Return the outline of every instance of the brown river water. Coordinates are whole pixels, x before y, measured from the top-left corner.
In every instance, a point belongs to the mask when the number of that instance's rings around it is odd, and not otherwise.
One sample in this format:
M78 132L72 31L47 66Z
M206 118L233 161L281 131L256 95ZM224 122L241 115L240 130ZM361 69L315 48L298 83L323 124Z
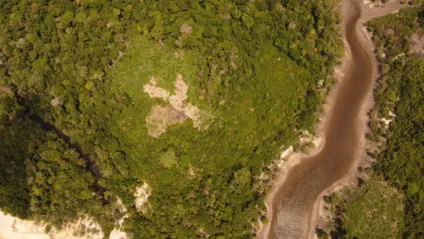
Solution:
M361 17L361 8L356 1L350 5L344 20L345 39L351 51L351 57L346 68L344 77L338 85L333 104L329 110L331 112L325 120L324 140L325 144L321 150L315 155L305 158L289 172L283 185L278 189L272 202L273 213L268 238L297 239L308 237L310 220L313 216L314 206L321 193L348 174L360 152L358 152L364 133L360 119L361 107L371 89L373 81L373 63L371 53L365 47L357 30Z

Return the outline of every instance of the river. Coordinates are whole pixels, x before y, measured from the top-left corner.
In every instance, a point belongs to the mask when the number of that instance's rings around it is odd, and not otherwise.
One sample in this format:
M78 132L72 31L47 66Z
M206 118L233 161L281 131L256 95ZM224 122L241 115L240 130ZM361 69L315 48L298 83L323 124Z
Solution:
M386 14L400 8L400 4L392 5L383 8L372 10L366 8L360 0L346 0L343 4L343 28L345 44L347 44L348 55L345 59L344 75L335 89L334 96L334 103L329 105L329 109L324 121L324 128L322 133L325 143L319 152L314 155L302 159L300 163L290 170L282 186L276 189L273 198L268 206L271 207L270 222L267 233L262 234L263 238L299 239L311 237L315 218L316 206L321 194L326 190L349 174L360 157L364 152L365 116L368 109L367 104L371 95L376 74L376 67L375 58L372 51L372 42L364 33L362 29L362 21Z

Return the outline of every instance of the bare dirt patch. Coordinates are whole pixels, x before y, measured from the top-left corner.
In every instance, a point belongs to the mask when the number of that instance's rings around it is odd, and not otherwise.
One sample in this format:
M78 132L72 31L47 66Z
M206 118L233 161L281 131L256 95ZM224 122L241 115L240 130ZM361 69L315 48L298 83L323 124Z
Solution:
M210 114L206 111L198 108L190 103L185 103L188 97L187 93L189 86L184 81L182 75L178 73L174 85L174 94L172 95L166 90L157 86L157 78L151 77L148 84L144 85L143 90L145 92L152 98L158 98L170 104L166 106L156 105L152 107L151 113L146 117L146 125L148 129L148 134L157 139L162 134L166 132L169 126L177 124L182 124L186 119L190 118L193 122L193 126L199 130L206 130L209 126L211 118Z
M11 89L9 87L5 87L0 85L0 93L11 94L13 93Z
M144 84L143 91L145 92L152 98L160 98L166 101L169 99L170 93L166 90L157 86L157 82L156 78L152 77L151 76L149 83L145 85Z
M80 219L75 222L71 222L64 225L63 229L59 230L53 229L49 235L53 235L52 238L88 238L86 239L93 238L103 238L104 236L101 229L100 225L87 215L82 215Z
M60 98L58 97L54 97L56 98L53 98L50 102L53 107L59 106L61 102L60 103Z
M60 229L52 228L49 233L45 232L45 224L27 220L22 220L13 216L7 215L0 211L0 239L11 239L61 239L65 238L70 239L98 239L105 238L98 223L96 223L93 219L86 215L80 215L78 220L64 224Z
M30 220L23 220L13 216L7 215L0 211L0 239L77 239L100 239L105 238L100 226L94 219L89 216L84 214L79 214L78 219L64 224L59 228L54 227L48 232L45 231L46 225L44 222L37 222ZM115 210L120 212L119 213L114 230L110 234L109 239L125 239L129 237L122 229L123 222L128 218L127 211L120 198L117 198L115 205ZM145 185L144 188L148 188Z
M44 232L44 228L42 225L38 225L33 222L21 220L17 218L7 215L0 211L0 239L26 238L43 239L49 239L49 236Z
M411 39L411 53L423 54L424 56L424 29L419 29L416 34L413 35Z
M114 230L111 231L109 239L127 239L128 237L127 233L122 230L122 226L124 222L128 217L127 212L127 210L125 206L122 202L122 200L118 197L117 196L117 200L115 203L116 210L118 210L120 215L124 214L117 222L115 226Z
M145 213L147 209L146 204L151 194L151 188L147 183L143 183L141 186L137 187L134 194L132 195L135 197L134 202L137 211Z
M184 122L188 118L183 112L179 111L174 108L170 106L162 106L156 105L152 107L150 115L146 119L146 125L148 129L148 134L153 137L158 138L161 134L165 133L167 128L172 125L176 124L180 124Z

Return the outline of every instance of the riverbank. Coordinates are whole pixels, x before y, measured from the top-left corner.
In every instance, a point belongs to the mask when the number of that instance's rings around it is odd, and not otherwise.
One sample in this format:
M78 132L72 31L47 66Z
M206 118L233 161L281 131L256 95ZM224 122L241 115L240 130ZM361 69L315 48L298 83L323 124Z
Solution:
M290 170L301 162L301 159L309 155L313 155L318 153L323 148L324 142L318 133L315 137L312 137L312 140L308 141L314 145L314 147L309 153L301 152L295 152L292 146L283 151L277 164L278 172L276 175L276 178L267 197L265 201L265 205L267 210L267 218L271 218L270 216L273 212L273 207L271 206L274 200L276 194L278 190L284 183L287 177ZM260 224L258 231L257 238L267 239L270 228L270 222L264 224ZM300 142L304 140L303 135L300 139Z

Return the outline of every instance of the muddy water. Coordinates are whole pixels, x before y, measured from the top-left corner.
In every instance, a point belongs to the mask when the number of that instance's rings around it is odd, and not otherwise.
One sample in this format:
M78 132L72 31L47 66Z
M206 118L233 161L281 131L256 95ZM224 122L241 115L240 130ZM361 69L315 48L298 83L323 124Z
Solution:
M301 163L292 169L289 173L286 180L277 193L272 205L274 213L268 238L294 239L307 238L309 221L312 215L314 205L320 194L348 173L358 155L358 148L363 133L360 129L361 125L359 120L360 110L363 102L372 86L372 78L373 66L370 56L362 45L356 30L360 14L360 8L352 4L344 21L345 38L351 49L352 56L343 80L341 81L335 97L335 103L330 110L331 114L327 117L326 128L324 134L325 144L321 151L314 156L303 159Z

